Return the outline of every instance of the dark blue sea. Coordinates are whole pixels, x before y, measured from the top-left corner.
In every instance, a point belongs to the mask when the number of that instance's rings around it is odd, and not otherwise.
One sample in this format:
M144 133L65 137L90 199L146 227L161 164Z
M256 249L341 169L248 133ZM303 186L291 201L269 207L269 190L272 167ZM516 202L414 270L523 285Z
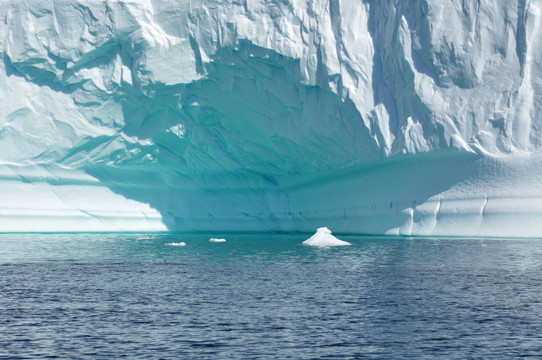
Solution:
M316 248L302 246L301 242L311 235L226 235L227 243L209 243L210 235L78 234L2 234L0 238L0 359L119 359L435 359L508 359L520 357L535 358L542 356L542 240L448 239L338 236L352 243L350 247ZM185 241L185 247L164 245Z

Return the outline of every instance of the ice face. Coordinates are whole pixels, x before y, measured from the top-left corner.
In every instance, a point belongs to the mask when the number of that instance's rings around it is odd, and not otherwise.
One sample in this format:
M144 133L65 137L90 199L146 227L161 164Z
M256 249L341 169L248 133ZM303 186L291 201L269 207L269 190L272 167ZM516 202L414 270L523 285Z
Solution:
M542 160L541 72L540 0L483 2L415 1L222 1L62 1L5 2L0 4L0 69L0 220L0 231L76 231L177 230L310 231L323 222L341 232L418 235L541 236Z

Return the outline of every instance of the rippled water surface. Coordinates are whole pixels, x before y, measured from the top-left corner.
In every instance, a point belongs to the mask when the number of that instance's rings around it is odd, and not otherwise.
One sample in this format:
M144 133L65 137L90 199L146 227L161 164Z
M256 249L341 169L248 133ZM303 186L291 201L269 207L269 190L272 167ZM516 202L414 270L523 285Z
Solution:
M226 243L208 243L207 238L221 235L48 234L0 235L0 359L42 358L219 359L276 359L451 358L489 358L536 357L542 354L542 240L482 240L345 237L353 246L321 249L302 246L301 242L309 235L228 235ZM183 241L187 246L165 246Z

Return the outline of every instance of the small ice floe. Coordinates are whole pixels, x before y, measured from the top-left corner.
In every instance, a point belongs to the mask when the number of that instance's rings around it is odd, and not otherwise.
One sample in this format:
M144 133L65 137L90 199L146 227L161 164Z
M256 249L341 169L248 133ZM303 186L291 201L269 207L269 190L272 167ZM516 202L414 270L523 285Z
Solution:
M164 245L169 246L186 246L186 243L184 242L179 242L177 243L167 243Z
M337 246L352 245L345 241L340 240L334 236L333 236L331 231L326 227L320 227L312 237L303 242L303 245L322 247Z
M220 238L211 238L210 237L209 242L221 243L226 242L226 239Z

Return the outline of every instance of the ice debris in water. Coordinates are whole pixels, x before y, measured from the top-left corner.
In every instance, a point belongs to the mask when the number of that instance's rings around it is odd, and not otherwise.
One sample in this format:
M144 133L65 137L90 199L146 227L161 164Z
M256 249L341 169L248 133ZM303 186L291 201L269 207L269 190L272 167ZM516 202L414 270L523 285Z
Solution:
M219 242L223 243L221 242L226 242L226 239L220 238L211 238L210 237L209 242L214 242L219 243Z
M350 243L341 240L332 235L332 232L326 227L320 227L312 237L303 242L303 245L323 247L334 246L338 246L351 245Z
M186 243L184 242L179 242L177 243L167 243L164 245L169 246L186 246Z

